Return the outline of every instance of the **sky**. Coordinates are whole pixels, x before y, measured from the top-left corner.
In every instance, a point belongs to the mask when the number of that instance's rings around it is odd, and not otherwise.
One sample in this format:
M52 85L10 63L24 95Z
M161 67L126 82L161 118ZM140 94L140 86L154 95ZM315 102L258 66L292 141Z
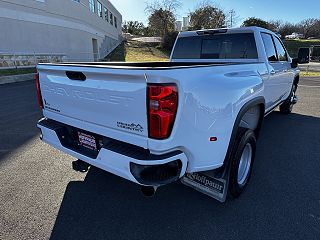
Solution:
M234 9L239 17L237 25L241 25L244 20L249 17L258 17L267 20L278 19L295 23L307 18L320 18L320 0L212 0L216 5L227 12L231 9ZM145 12L146 2L152 2L152 0L110 0L115 7L119 10L123 17L123 20L132 20L142 22L147 25L147 16ZM182 16L187 16L189 12L193 10L201 0L184 0L181 8L177 14L177 20L182 20Z

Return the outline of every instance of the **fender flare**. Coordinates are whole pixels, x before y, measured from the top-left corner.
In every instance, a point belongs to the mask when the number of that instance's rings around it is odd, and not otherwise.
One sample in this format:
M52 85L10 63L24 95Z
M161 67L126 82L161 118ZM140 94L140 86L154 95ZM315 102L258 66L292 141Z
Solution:
M254 132L255 132L256 137L258 138L260 130L261 130L262 124L264 118L265 108L265 99L261 96L253 99L244 104L238 113L238 114L234 123L229 143L226 155L222 167L220 167L218 173L222 174L221 178L222 177L226 177L229 173L230 165L230 155L233 149L235 140L240 122L245 113L251 108L257 105L262 105L264 109L261 109L260 114L258 125Z

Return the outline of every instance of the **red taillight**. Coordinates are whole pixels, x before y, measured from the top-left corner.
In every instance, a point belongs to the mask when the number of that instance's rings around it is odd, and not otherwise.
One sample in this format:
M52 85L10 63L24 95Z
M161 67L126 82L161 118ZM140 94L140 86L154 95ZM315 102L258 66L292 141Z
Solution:
M39 80L39 74L38 72L35 76L36 85L37 95L38 104L41 109L43 109L43 104L41 92Z
M169 137L171 133L174 122L176 115L178 103L178 94L176 85L172 84L166 85L152 84L148 84L147 96L148 100L148 121L149 137L156 139L164 139Z

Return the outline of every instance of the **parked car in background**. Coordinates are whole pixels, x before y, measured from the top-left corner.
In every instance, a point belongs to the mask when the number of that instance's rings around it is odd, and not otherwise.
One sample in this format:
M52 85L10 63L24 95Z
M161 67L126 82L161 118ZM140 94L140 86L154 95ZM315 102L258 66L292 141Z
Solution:
M290 34L292 35L287 35L286 34L285 39L299 39L304 38L304 35L303 34L295 33Z

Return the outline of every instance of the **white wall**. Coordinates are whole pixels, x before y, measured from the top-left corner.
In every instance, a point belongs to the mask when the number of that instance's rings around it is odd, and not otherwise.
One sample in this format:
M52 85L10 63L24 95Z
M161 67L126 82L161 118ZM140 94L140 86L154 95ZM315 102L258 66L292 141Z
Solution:
M103 0L99 1L108 8L118 18L118 28L116 28L103 18L100 18L97 13L90 12L88 5L88 0L80 0L80 3L72 0L12 0L8 1L4 0L0 0L0 52L33 53L65 53L71 61L87 61L93 58L92 37L98 40L99 53L107 53L108 49L118 42L118 39L121 32L122 15L107 1Z

